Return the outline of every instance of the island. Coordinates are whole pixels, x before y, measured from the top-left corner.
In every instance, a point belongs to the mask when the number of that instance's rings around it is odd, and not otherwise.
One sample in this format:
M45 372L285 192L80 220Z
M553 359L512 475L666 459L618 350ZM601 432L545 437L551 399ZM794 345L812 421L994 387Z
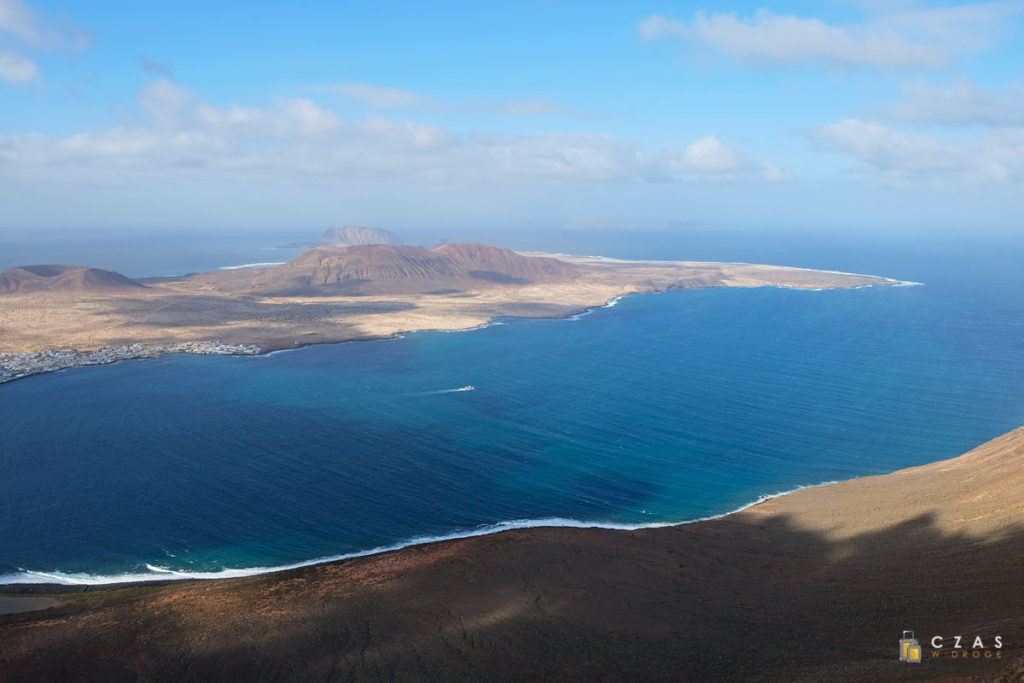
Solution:
M177 277L128 278L118 273L84 266L26 266L0 271L0 382L67 367L179 352L256 354L320 343L386 338L414 330L452 330L474 328L502 316L542 318L566 317L630 294L713 287L781 287L801 289L846 288L903 284L884 277L755 264L627 260L520 252L479 244L443 244L432 248L378 243L315 247L283 265L220 270ZM385 239L347 227L335 237L349 239Z
M308 249L320 246L349 246L379 244L401 244L401 239L392 232L375 228L356 226L333 227L325 230L319 242L294 242L278 246L277 249Z

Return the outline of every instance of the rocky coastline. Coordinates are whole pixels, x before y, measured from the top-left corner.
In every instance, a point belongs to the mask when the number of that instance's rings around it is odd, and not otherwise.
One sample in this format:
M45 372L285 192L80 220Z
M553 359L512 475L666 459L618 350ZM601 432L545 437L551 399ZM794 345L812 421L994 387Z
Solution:
M75 367L109 364L125 360L148 358L171 353L185 353L201 355L258 355L263 351L255 345L239 344L227 344L219 341L177 343L173 345L148 345L137 343L116 347L105 346L95 350L58 349L27 353L0 353L0 384L32 375Z

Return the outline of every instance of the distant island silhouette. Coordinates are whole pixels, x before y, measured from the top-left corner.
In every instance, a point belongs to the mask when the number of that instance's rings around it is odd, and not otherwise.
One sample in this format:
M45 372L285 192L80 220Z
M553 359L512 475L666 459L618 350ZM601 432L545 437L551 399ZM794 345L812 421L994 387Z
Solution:
M280 245L278 249L308 249L320 246L356 246L376 244L401 244L402 240L394 233L381 229L357 226L334 227L325 230L319 242L296 242Z

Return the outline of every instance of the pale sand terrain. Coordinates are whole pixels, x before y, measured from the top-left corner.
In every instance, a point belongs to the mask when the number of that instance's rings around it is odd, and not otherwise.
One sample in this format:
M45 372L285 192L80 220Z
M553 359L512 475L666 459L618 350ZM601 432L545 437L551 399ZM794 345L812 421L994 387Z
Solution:
M36 612L0 616L0 681L64 680L629 681L1022 681L1024 674L1024 432L1022 427L957 458L883 475L797 491L717 519L671 527L624 531L570 528L527 529L416 546L397 551L250 578L66 592L54 586L7 586L7 595L55 594L68 605ZM913 629L925 648L925 662L912 664L898 662L899 637ZM963 636L968 655L975 636L985 638L977 657L951 657L956 635ZM946 647L933 659L930 641L942 635Z
M623 295L681 288L775 286L808 289L896 284L885 278L760 265L670 262L632 262L561 256L556 257L579 268L581 275L569 281L513 285L484 283L475 288L354 296L265 296L236 285L272 272L271 268L223 271L148 283L149 289L134 289L121 293L41 292L0 295L0 353L20 353L71 348L86 350L137 343L162 346L183 342L219 340L229 344L252 344L266 351L317 343L388 337L403 332L428 329L462 329L474 327L500 316L564 317Z

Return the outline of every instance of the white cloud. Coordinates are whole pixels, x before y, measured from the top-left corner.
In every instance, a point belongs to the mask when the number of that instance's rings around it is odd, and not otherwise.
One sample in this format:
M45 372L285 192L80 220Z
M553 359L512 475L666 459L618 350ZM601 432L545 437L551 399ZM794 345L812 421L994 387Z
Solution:
M1012 20L1024 14L1024 0L1007 0L1003 1L966 4L949 7L900 10L896 4L878 20L879 24L946 48L954 50L981 50L989 48L1001 39L1012 35L1014 28Z
M1024 13L1024 2L1016 1L981 3L950 8L906 10L879 14L862 23L841 25L828 23L819 19L777 14L765 9L758 10L752 17L741 17L736 12L726 13L697 11L689 22L654 14L640 22L638 30L644 40L674 37L696 45L707 47L745 62L757 64L799 64L824 62L838 65L872 67L919 67L936 68L949 64L951 51L977 50L989 47L1004 33L1006 20Z
M148 83L141 91L139 97L140 104L150 117L153 122L168 125L176 123L185 111L196 104L197 99L190 91L167 79L160 79Z
M543 99L525 99L521 100L508 100L494 104L494 108L503 113L522 116L538 116L569 113L572 111L568 107Z
M397 121L378 116L371 115L349 124L349 133L361 139L390 147L406 148L419 150L445 147L455 143L456 138L439 126L421 124L410 121Z
M558 103L545 98L535 98L533 99L517 99L498 101L479 100L479 104L482 108L504 114L515 116L533 117L538 116L562 116L580 119L596 120L602 118L601 116Z
M638 29L641 38L648 41L668 37L687 39L691 37L689 26L680 20L666 17L662 15L652 15L639 22Z
M446 101L421 93L381 86L365 84L333 84L316 87L316 90L338 94L361 103L368 108L377 109L405 109L426 111L453 110L482 110L515 116L566 116L585 119L596 119L601 117L544 98L497 100L492 100L479 98L466 101Z
M158 79L145 85L139 95L139 102L147 117L147 127L155 129L187 129L198 130L230 138L275 138L287 139L294 136L315 135L333 130L341 126L341 118L307 98L274 98L272 107L243 107L236 105L219 107L203 102L187 88L167 79Z
M880 123L855 119L847 119L837 123L819 127L811 131L812 138L836 150L849 154L878 173L881 181L902 184L927 180L951 180L955 182L986 183L1024 182L1024 128L1007 128L986 132L972 139L943 138L932 135L896 131Z
M307 98L278 98L262 107L213 106L180 85L163 78L146 85L139 94L141 120L104 130L56 138L40 135L0 135L0 172L75 175L85 180L130 169L134 175L167 173L250 174L296 179L315 177L344 181L414 182L424 185L540 185L559 183L736 180L759 181L778 179L774 167L754 161L712 136L701 137L680 148L670 143L656 150L606 135L571 133L519 134L476 133L462 136L435 125L374 115L349 120Z
M495 174L512 179L531 181L542 180L591 181L633 180L663 181L672 179L672 154L648 150L638 145L603 135L572 133L547 133L534 135L492 134L477 134L466 140L465 152L475 160L474 169L477 173Z
M29 42L38 42L41 38L39 27L41 23L36 12L19 0L0 0L0 30L9 33L22 40Z
M751 19L741 19L736 13L707 15L699 10L691 24L659 16L651 17L641 23L640 34L648 40L668 36L678 37L692 43L710 47L743 61L767 63L794 64L817 61L878 67L891 66L941 66L945 61L945 53L936 47L916 43L892 30L832 26L818 19L775 14L768 10L759 10Z
M372 108L419 109L433 109L439 106L437 101L428 96L406 90L365 84L334 84L321 87L322 90L336 93L359 101Z
M287 129L293 128L303 135L315 135L335 130L341 126L341 119L334 113L316 104L308 98L288 98L280 97L274 99L281 120Z
M92 39L86 30L65 20L51 20L42 13L21 0L0 0L0 31L27 45L47 50L82 50L89 46Z
M0 79L13 84L27 83L39 79L39 70L34 61L23 53L27 50L79 50L87 48L90 42L89 34L81 28L67 22L52 22L41 13L20 0L0 0L0 39L7 38L4 42L18 44L18 50L10 48L0 50Z
M304 98L288 98L280 97L274 99L274 106L265 108L249 108L233 105L224 109L199 102L194 109L194 117L201 128L228 137L278 138L287 139L297 136L305 136L322 134L340 127L341 119L332 112L317 105L311 100Z
M29 59L13 53L4 51L0 51L0 78L9 83L23 83L35 80L38 76L38 69L35 63Z
M757 161L731 147L712 135L707 135L696 139L686 146L681 153L677 155L674 161L674 168L683 172L698 173L705 179L717 178L730 180L740 178L758 179L770 182L777 182L793 179L792 174L771 163Z
M701 172L719 173L739 171L749 167L750 162L732 148L724 144L711 134L695 140L686 147L682 155L683 164L690 169Z
M962 152L956 145L928 135L895 132L882 124L854 119L846 119L837 123L819 127L816 132L818 138L852 154L865 163L884 169L896 169L915 172L944 172L963 168Z
M1013 85L1000 92L983 88L971 80L964 78L947 87L934 86L922 80L907 84L904 88L906 99L891 106L891 114L897 118L911 122L925 124L956 125L1009 126L1024 124L1024 84Z

